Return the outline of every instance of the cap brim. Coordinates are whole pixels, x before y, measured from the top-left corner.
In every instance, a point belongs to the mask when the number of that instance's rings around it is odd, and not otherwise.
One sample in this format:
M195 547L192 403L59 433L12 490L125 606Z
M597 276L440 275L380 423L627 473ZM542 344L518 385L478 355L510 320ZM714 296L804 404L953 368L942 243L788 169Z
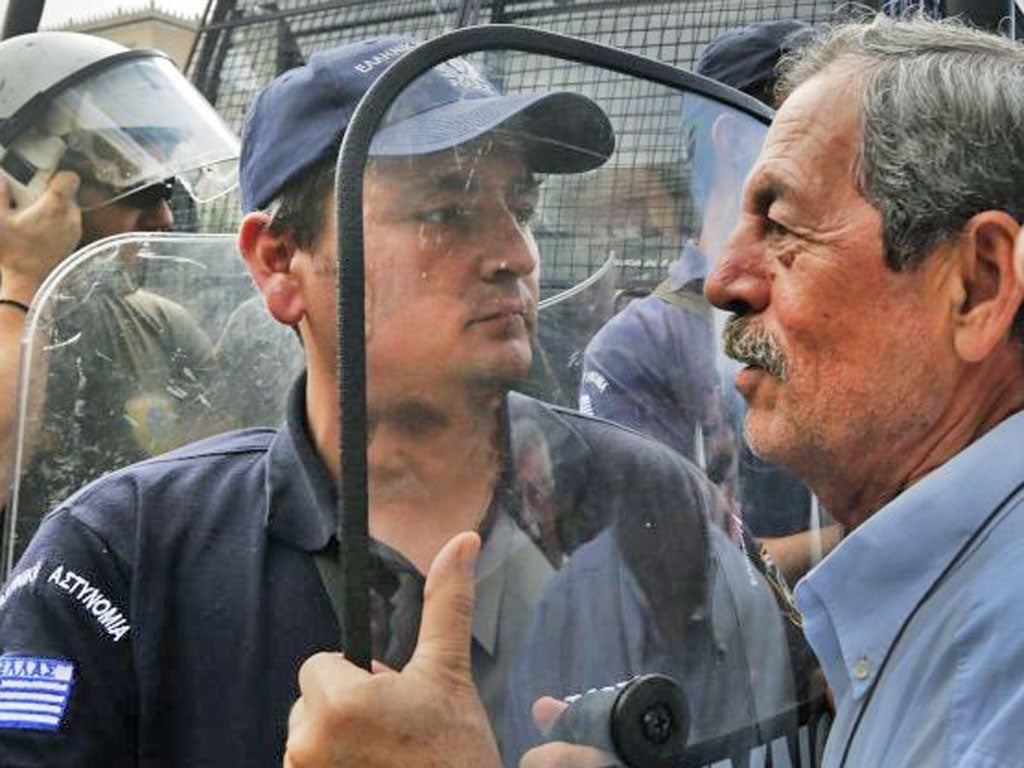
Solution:
M493 132L507 133L523 143L527 165L531 170L541 173L578 173L599 167L611 156L615 146L614 130L606 114L594 101L580 94L568 92L515 94L462 100L441 105L380 129L371 141L370 154L377 157L387 157L429 154L458 146Z

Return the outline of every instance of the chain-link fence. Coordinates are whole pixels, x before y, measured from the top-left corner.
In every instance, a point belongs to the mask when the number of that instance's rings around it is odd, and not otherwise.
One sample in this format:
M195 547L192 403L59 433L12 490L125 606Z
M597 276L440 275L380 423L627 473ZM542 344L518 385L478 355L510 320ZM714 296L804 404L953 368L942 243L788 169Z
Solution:
M850 4L828 0L491 0L349 0L345 2L318 2L314 0L211 0L187 72L207 98L236 130L240 128L247 108L261 88L276 75L306 60L310 54L349 41L382 34L405 34L424 39L472 23L510 23L527 25L608 44L690 69L706 45L724 30L761 20L798 19L814 24L839 19L852 12ZM674 120L679 116L654 110L641 83L626 83L621 77L607 82L569 83L562 73L552 71L553 60L513 56L504 70L491 54L487 61L488 72L499 71L507 88L543 88L554 81L561 87L577 87L599 98L620 132L648 132L653 138L666 133L657 121ZM618 251L624 279L650 284L662 278L665 265L676 257L654 229L639 227L635 238ZM571 262L588 256L558 252L558 221L572 219L572 194L563 194L566 208L550 219L547 232L539 232L547 262L556 266L546 272L546 280L562 284L593 270L593 264ZM181 211L178 217L183 226L209 232L234 230L240 215L236 198L232 197L198 211ZM658 157L637 157L637 176L627 168L618 168L609 209L624 209L631 187L651 183L650 171L658 166ZM539 67L528 67L529 61L542 62Z

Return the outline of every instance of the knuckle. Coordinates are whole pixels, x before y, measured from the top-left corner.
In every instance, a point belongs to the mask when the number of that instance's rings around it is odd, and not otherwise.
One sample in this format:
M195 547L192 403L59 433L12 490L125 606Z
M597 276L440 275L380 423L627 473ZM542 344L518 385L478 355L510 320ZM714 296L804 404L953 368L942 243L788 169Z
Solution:
M329 661L331 654L322 651L313 654L305 659L299 667L299 673L300 689L304 689L307 682L317 679L319 672Z
M295 738L289 736L286 744L284 760L284 764L286 768L302 768L311 764L315 754L314 748L305 737Z

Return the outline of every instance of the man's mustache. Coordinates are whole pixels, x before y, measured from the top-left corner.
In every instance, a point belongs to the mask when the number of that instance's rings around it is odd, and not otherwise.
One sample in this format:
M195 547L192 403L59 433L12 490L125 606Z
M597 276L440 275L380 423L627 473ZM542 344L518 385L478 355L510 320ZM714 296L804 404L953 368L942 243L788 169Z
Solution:
M733 315L727 321L723 330L723 348L726 355L742 363L759 368L780 381L786 381L788 368L786 357L781 347L771 334L762 327L753 323L752 315Z

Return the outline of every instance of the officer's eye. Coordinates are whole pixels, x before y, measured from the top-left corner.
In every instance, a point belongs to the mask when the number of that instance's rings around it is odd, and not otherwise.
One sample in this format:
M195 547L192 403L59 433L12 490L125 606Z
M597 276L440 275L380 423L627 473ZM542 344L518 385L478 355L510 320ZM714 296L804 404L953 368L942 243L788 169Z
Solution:
M508 191L507 199L509 208L517 222L522 226L529 226L535 218L538 210L541 180L535 176L530 177L516 181Z
M455 223L460 220L468 219L471 215L471 211L468 207L459 205L444 205L424 209L415 213L415 219L419 222L429 224L443 225Z
M529 226L537 215L537 208L534 202L512 205L511 208L512 213L516 221L522 226Z

